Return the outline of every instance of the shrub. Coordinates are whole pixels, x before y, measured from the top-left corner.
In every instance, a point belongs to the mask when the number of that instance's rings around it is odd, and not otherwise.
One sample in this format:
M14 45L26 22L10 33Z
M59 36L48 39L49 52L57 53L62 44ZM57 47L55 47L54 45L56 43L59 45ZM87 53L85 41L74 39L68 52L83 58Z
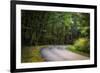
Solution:
M89 53L90 51L89 46L90 44L88 39L86 38L81 38L77 39L74 43L74 47L75 45L76 50L86 53Z

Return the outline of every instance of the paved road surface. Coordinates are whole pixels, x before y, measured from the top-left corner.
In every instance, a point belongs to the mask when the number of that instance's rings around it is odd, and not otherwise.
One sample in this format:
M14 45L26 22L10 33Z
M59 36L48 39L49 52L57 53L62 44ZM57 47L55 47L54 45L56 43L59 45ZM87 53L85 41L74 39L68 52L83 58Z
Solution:
M41 53L42 57L48 61L58 61L71 60L84 60L89 59L89 57L83 56L79 54L72 52L68 50L66 50L64 46L52 46L51 48L51 46L48 48L43 48L41 49Z

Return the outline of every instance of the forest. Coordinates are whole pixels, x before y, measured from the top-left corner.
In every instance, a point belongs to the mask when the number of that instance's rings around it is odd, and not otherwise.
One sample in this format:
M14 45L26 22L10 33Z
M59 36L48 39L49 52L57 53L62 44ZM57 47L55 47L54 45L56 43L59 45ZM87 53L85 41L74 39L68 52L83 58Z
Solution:
M70 51L78 53L89 57L90 51L90 14L88 13L72 12L67 12L51 11L37 11L33 10L35 11L29 10L21 10L21 37L22 53L22 62L26 62L30 61L28 60L23 59L27 57L24 56L27 56L25 51L25 47L28 47L28 49L26 49L26 51L29 50L29 47L33 47L32 46L36 48L37 47L41 46L54 45L65 45L68 47L66 48L70 50ZM38 55L40 51L41 50L38 50ZM28 51L27 54L29 55ZM40 59L39 59L40 61L42 60ZM33 54L34 56L34 53Z

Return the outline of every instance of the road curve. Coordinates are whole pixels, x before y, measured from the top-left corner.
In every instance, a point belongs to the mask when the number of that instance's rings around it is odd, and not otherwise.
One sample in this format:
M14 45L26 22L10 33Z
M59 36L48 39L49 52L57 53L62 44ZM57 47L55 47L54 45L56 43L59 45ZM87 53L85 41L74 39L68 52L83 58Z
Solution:
M84 60L89 59L89 57L83 56L79 54L72 52L68 50L66 50L64 46L55 46L57 47L53 46L51 48L51 46L47 48L42 48L41 51L41 56L47 61L58 61L71 60Z

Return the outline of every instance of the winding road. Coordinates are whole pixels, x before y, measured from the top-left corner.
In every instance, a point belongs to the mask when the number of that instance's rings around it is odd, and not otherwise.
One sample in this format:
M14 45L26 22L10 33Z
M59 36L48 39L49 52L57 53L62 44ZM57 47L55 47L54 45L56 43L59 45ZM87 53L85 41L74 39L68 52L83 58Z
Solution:
M70 51L64 48L66 47L63 46L51 46L47 48L42 48L41 51L41 56L47 61L58 61L71 60L85 60L90 58L85 56L84 56Z

